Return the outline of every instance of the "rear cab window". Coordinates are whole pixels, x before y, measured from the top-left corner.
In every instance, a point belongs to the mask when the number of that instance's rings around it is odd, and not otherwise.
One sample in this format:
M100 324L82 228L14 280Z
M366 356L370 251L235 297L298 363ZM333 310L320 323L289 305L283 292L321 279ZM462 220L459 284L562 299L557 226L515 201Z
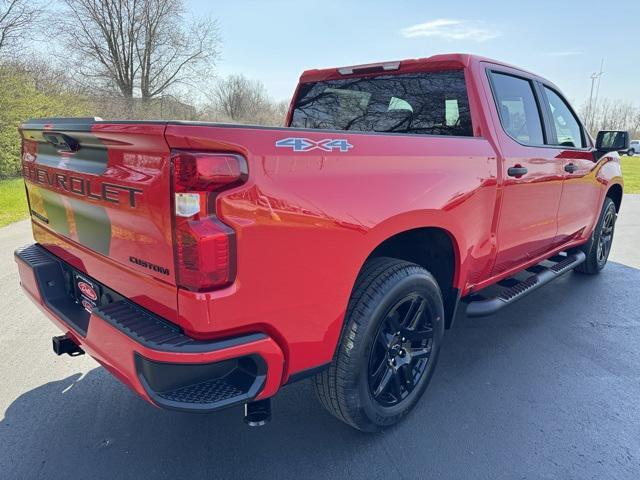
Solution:
M441 71L386 75L329 80L302 84L295 102L290 126L298 128L435 135L473 136L471 117L463 69Z

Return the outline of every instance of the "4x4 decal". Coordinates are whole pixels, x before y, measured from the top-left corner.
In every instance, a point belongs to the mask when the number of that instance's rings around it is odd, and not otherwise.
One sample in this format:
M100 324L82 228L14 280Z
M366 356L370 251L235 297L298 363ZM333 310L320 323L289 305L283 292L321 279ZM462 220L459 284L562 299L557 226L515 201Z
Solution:
M295 152L303 152L317 150L317 149L329 152L334 150L338 150L341 152L346 152L354 146L345 139L325 139L317 141L305 138L297 137L290 137L276 141L275 147L290 148Z

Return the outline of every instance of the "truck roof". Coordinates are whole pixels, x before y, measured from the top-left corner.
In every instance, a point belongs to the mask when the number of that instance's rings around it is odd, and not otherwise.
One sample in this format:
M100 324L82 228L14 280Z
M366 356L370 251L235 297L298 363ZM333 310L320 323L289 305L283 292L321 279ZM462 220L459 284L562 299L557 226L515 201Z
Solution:
M536 75L519 67L503 62L477 55L462 53L451 53L447 54L439 54L428 57L371 63L367 64L319 69L312 69L304 71L300 77L300 83L312 82L338 78L342 78L346 75L355 74L368 74L379 73L382 71L399 71L404 73L434 69L451 68L464 68L473 63L481 62L486 62L500 65L525 72L531 75Z

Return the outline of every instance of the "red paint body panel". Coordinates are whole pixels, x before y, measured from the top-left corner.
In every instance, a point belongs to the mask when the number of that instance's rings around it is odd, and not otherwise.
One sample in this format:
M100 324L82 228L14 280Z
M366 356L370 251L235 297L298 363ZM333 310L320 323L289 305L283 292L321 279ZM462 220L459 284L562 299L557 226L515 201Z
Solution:
M492 67L536 79L540 78L497 62L466 55L445 55L402 62L397 73L456 68L465 70L474 137L455 137L320 131L178 122L141 124L96 123L90 131L108 151L108 166L102 175L78 174L97 187L106 182L140 189L135 210L125 203L129 192L118 192L118 206L106 198L74 198L78 201L104 208L112 225L109 255L99 254L82 244L72 233L66 236L33 215L35 240L67 262L145 308L181 326L189 336L205 339L264 331L271 339L254 349L269 358L269 380L260 397L270 396L293 374L330 362L335 350L356 276L370 253L388 238L414 228L433 227L446 231L455 247L453 286L464 296L568 247L584 243L590 236L608 188L622 182L619 161L611 155L594 162L593 148L524 147L508 136L501 126L485 70ZM248 181L216 196L217 217L235 231L237 246L237 275L232 286L201 294L176 287L172 241L169 155L171 149L237 153L248 160ZM88 339L76 337L97 359L144 396L136 382L131 365L121 360L137 348L131 340L97 319ZM274 146L278 140L294 135L317 141L337 136L354 146L347 152L295 152ZM301 83L341 77L337 69L305 71ZM38 159L38 141L30 139L24 128L24 165ZM130 255L171 269L167 276L129 262ZM27 185L32 205L39 189L56 190L27 175ZM516 163L528 167L529 174L519 180L508 176L505 171ZM23 286L38 303L28 272L21 270ZM579 170L569 175L563 168L569 161L579 165ZM65 172L65 163L46 169L49 173ZM152 359L167 360L163 355L147 352ZM63 195L62 204L74 195Z
M244 154L249 164L250 177L248 183L219 197L219 217L236 231L238 242L238 270L236 283L227 289L197 296L182 294L178 297L181 324L189 325L194 332L240 331L248 325L258 325L286 343L290 371L299 371L330 361L341 328L348 299L357 274L368 255L383 241L397 233L423 225L437 226L446 230L456 239L461 261L460 277L465 278L468 270L488 271L492 258L490 219L495 209L497 193L495 154L487 140L480 138L456 139L456 151L450 149L450 139L415 136L342 134L354 147L350 154L326 153L288 154L275 147L275 140L291 133L287 130L236 128L189 125L168 125L166 139L172 148L233 151ZM315 141L327 137L323 132L305 132L305 137ZM208 324L193 325L194 320L207 318Z

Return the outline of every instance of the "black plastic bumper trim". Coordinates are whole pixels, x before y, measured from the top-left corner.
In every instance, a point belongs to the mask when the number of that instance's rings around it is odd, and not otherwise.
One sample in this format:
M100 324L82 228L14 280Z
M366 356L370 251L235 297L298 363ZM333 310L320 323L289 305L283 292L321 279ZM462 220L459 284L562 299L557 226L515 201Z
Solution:
M311 377L323 371L331 366L331 362L329 362L324 364L297 372L290 375L286 383L288 385Z
M122 300L94 309L94 313L101 318L139 343L153 350L169 352L198 353L216 351L268 338L266 334L260 333L254 333L226 339L206 340L196 340L184 334L180 328L126 300Z
M134 356L138 379L153 402L161 408L192 413L208 413L253 400L263 388L266 381L267 366L263 358L257 354L253 354L216 362L201 364L169 363L150 360L137 353Z
M38 244L34 244L16 250L14 254L16 258L23 262L32 269L36 280L40 295L46 307L67 324L71 328L83 337L86 336L89 322L90 314L70 296L69 291L71 281L63 268L64 262L56 257Z

